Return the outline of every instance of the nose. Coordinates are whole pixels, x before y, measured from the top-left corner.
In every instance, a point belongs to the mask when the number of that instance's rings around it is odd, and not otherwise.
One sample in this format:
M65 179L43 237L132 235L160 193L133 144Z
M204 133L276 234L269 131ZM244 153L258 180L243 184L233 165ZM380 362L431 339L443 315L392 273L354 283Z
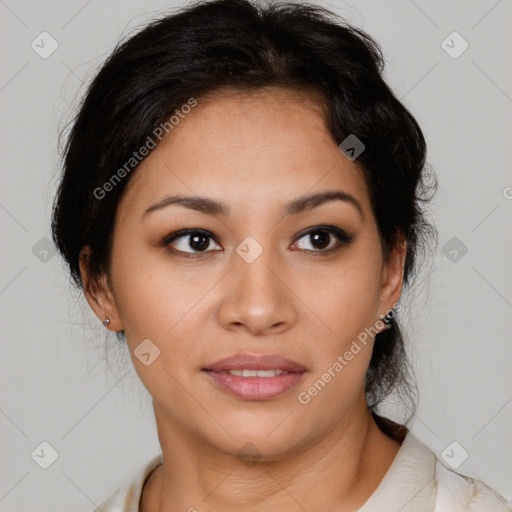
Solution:
M297 321L297 300L288 283L291 277L285 266L278 257L269 250L263 250L262 254L254 261L248 263L234 251L233 256L233 266L226 279L223 283L223 292L217 312L219 322L225 329L243 331L255 336L261 336L267 334L278 334L287 330Z

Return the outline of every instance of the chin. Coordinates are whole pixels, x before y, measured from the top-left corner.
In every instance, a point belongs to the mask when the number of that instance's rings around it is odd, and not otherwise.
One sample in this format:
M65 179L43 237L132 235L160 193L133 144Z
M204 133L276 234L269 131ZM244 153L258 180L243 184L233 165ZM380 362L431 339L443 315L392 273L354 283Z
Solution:
M258 461L274 461L282 459L300 449L300 447L307 443L309 426L307 422L297 423L297 414L289 407L279 406L266 411L261 408L243 411L239 410L223 415L219 414L215 417L221 426L205 435L210 438L210 443L220 451L237 457L241 460ZM214 438L215 434L219 436Z

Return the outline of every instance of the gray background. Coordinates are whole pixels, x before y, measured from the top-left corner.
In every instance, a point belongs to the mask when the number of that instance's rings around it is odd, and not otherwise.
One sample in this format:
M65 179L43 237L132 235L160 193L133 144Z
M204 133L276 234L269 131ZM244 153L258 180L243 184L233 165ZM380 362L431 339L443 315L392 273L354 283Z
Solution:
M156 14L185 2L100 0L32 1L0 0L2 74L0 81L1 135L1 167L0 220L2 232L0 291L2 342L0 415L1 451L0 510L13 512L62 511L88 511L160 450L148 394L139 382L127 354L90 313L85 300L71 290L59 259L46 244L58 168L57 136L90 79L118 40ZM457 471L480 478L512 500L512 400L511 355L512 281L511 248L512 217L511 132L511 0L450 1L366 0L351 4L339 1L322 2L374 36L382 46L387 62L386 79L422 125L429 148L429 160L438 175L440 187L432 211L441 235L431 275L403 299L412 358L420 389L419 407L411 431L439 455L455 440L470 455ZM30 455L45 440L58 452L58 459L47 469L42 469ZM440 43L455 30L470 44L457 59L448 55ZM60 46L45 60L30 45L46 30ZM455 52L461 48L461 40L447 40ZM455 457L464 452L456 446Z

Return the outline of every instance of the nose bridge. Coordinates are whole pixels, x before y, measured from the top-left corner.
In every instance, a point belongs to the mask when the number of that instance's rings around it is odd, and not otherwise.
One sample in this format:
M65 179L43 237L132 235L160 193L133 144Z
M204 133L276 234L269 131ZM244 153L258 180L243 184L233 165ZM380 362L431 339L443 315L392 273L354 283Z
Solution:
M252 237L247 237L236 249L236 254L233 255L233 263L235 270L239 276L240 282L244 282L248 288L252 288L252 293L257 293L270 294L274 297L279 291L272 289L277 286L275 273L279 266L279 257L276 252L272 250L271 243L267 240L265 244L261 244ZM269 269L273 268L273 272ZM269 295L268 299L272 298Z
M254 237L247 237L236 248L232 255L232 269L229 283L219 310L219 318L225 327L243 325L253 333L261 333L267 330L284 329L292 323L295 317L295 311L291 293L284 284L285 277L279 278L279 274L285 272L280 256L273 250L269 239L257 241Z
M277 302L282 292L279 288L282 286L278 281L275 275L276 270L279 266L279 256L272 248L269 238L258 242L254 237L250 236L239 244L233 256L233 260L234 269L237 275L238 292L241 300L249 299L257 307L261 307L261 303L268 305Z

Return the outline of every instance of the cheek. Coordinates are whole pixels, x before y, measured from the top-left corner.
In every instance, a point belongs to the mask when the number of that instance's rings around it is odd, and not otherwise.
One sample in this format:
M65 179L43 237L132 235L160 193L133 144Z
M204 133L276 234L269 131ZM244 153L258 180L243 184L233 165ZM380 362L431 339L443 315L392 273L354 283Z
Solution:
M201 299L212 285L204 278L200 283L197 274L181 271L162 255L155 257L155 252L134 252L128 257L122 257L122 251L113 251L113 270L112 277L115 293L116 306L122 323L133 364L143 384L154 398L165 401L166 393L170 393L175 401L182 391L178 382L185 382L184 372L191 369L184 362L195 363L200 360L197 352L200 348L189 340L200 339L196 334L196 325L201 325L196 316L201 313ZM150 364L146 365L138 355L150 352ZM185 409L190 405L184 402L180 407Z
M381 269L378 251L361 243L358 249L340 260L339 264L328 268L319 269L303 278L301 296L308 297L311 310L315 312L321 321L320 327L311 331L311 335L315 342L315 360L314 371L303 387L302 404L309 404L322 410L322 414L334 417L353 400L360 397L372 352L375 332L373 328L378 317L378 303L381 275Z
M377 309L378 280L368 274L368 268L364 268L367 272L346 274L342 268L338 275L325 282L324 293L315 293L315 304L311 309L318 313L322 325L311 330L315 356L313 371L299 391L298 400L310 414L314 410L316 415L322 416L327 423L335 421L364 395L364 383L372 353L375 332L371 330L375 324Z
M302 273L301 284L300 296L307 298L306 302L324 323L334 337L339 340L355 336L362 330L375 322L378 312L380 284L380 267L378 259L369 252L362 250L348 255L337 264Z
M112 279L116 305L129 344L136 343L138 338L152 338L171 329L175 308L179 308L180 301L178 300L180 283L175 280L169 281L155 262L148 258L147 251L139 247L133 247L128 251L121 235L114 243L112 255Z
M175 337L179 337L188 326L194 325L194 320L201 311L201 306L207 297L208 292L219 278L215 271L199 270L193 264L185 265L176 263L165 253L165 249L143 249L132 251L128 258L123 254L121 243L118 248L114 247L113 254L112 277L115 293L116 304L129 345L132 349L145 338L154 339L163 348L171 346L178 351L176 344L171 342Z

